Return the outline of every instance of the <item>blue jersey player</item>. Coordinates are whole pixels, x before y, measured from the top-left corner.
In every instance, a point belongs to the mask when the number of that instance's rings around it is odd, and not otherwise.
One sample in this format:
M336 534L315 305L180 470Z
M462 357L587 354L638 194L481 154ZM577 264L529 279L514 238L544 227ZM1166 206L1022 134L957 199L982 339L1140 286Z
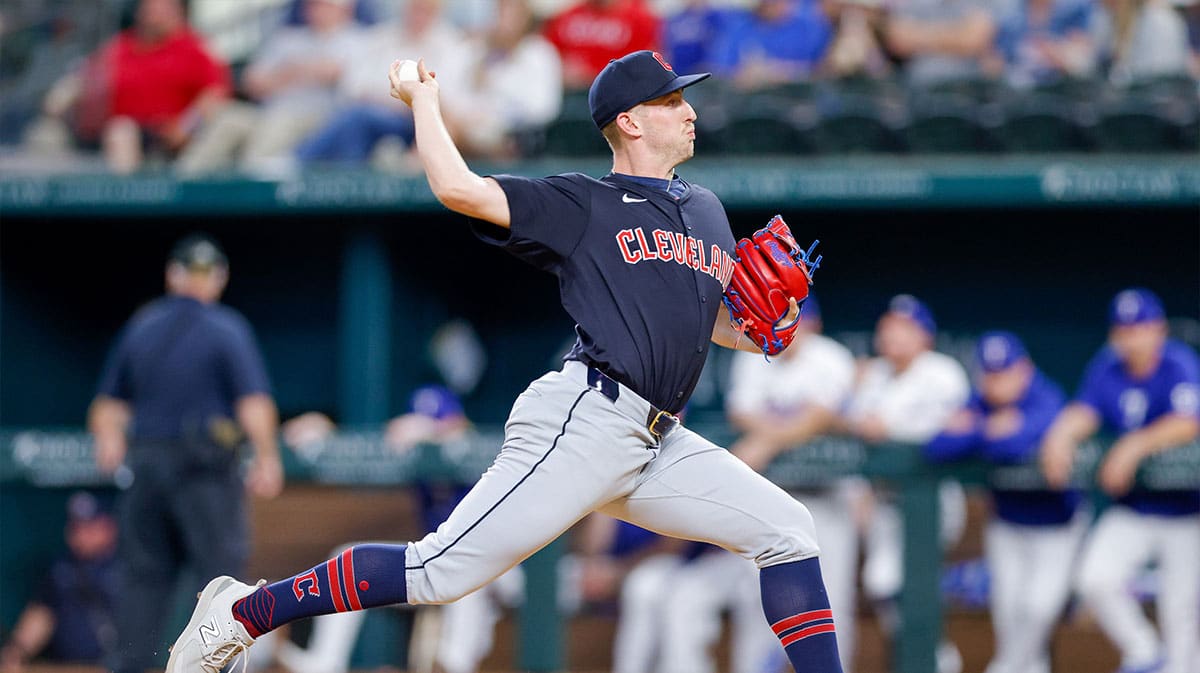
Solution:
M642 50L613 61L596 78L589 91L590 114L613 150L613 171L599 180L577 173L534 179L510 176L482 177L469 170L442 122L437 80L421 61L416 79L403 76L397 61L390 74L393 95L412 107L419 153L432 191L445 206L469 217L479 237L558 277L563 306L576 322L577 340L562 369L537 379L518 397L506 425L505 442L495 462L437 530L409 545L359 545L301 574L270 585L251 587L228 577L215 578L202 593L190 623L173 648L167 673L215 672L262 634L301 617L392 603L447 603L474 591L541 548L593 510L669 536L713 542L757 564L765 614L797 672L840 672L833 621L820 572L814 524L808 509L725 450L683 427L674 415L684 407L699 378L711 342L734 348L740 343L720 301L733 269L734 240L722 204L712 192L681 179L674 169L693 155L696 114L681 92L708 74L680 75L657 53Z
M992 579L990 602L996 649L986 673L1050 673L1048 644L1050 636L1069 595L1074 560L1086 528L1086 518L1078 514L1080 497L1077 491L1038 491L993 489L994 516L985 533L986 559ZM976 456L997 465L1036 462L1043 435L1065 403L1064 392L1035 366L1017 335L999 331L982 334L976 348L976 382L968 403L926 447L926 455L934 461Z
M1194 673L1200 620L1200 490L1148 492L1134 487L1134 478L1142 459L1192 441L1200 432L1200 359L1191 348L1168 338L1164 310L1158 297L1146 289L1134 288L1117 293L1111 305L1109 343L1089 363L1076 399L1060 414L1048 432L1042 450L1043 469L1052 485L1064 485L1069 478L1076 444L1101 429L1117 439L1104 457L1097 476L1100 487L1116 500L1101 516L1085 548L1076 588L1109 638L1116 644L1122 655L1122 673ZM1157 604L1161 636L1149 622L1128 589L1129 582L1149 562L1158 562L1160 589Z

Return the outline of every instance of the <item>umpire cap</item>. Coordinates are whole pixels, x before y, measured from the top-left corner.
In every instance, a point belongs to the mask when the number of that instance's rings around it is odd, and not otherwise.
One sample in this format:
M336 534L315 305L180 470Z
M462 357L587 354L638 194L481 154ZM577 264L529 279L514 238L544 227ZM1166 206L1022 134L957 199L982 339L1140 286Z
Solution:
M228 260L224 252L215 240L206 234L200 233L193 233L178 241L172 249L168 257L168 263L177 263L190 270L199 271L205 271L216 267L228 268Z
M665 95L696 83L709 77L711 73L678 75L660 53L647 50L633 52L612 61L596 76L589 90L588 101L592 118L597 127L602 129L614 120L621 113L639 104Z

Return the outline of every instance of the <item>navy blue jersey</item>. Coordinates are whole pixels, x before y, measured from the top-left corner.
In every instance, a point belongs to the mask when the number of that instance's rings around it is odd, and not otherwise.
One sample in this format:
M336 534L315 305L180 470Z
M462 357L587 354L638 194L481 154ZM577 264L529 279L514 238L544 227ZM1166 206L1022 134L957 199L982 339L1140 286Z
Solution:
M1088 365L1077 397L1078 401L1093 409L1100 417L1105 431L1117 436L1137 430L1169 413L1200 418L1200 357L1191 349L1179 341L1167 340L1159 365L1149 376L1137 380L1129 374L1112 347L1104 347ZM1200 490L1187 491L1148 492L1135 489L1117 501L1137 511L1149 514L1180 515L1200 513Z
M935 460L947 460L976 455L996 464L1014 464L1036 461L1042 437L1064 404L1065 396L1061 389L1038 370L1024 394L1014 405L1021 415L1021 423L1016 433L997 439L985 437L983 430L986 417L1003 409L988 404L975 389L965 407L976 414L979 422L967 433L942 432L926 446L926 455ZM993 493L996 515L1003 520L1022 525L1062 525L1072 518L1080 500L1079 493L1072 491L1009 491L996 489Z
M734 241L723 206L711 191L677 180L650 187L645 179L611 173L599 180L577 173L538 179L510 176L495 176L509 201L511 229L506 232L481 222L473 223L479 237L558 277L563 306L576 323L577 342L566 358L591 364L626 385L657 406L675 413L684 407L698 380L706 357L723 291L732 273Z
M235 401L246 395L269 392L269 385L262 359L247 321L237 311L221 305L207 305L193 299L177 296L168 296L155 301L140 310L130 319L110 356L99 386L100 394L127 401L133 408L132 436L137 439L170 440L205 432L212 420L233 418Z

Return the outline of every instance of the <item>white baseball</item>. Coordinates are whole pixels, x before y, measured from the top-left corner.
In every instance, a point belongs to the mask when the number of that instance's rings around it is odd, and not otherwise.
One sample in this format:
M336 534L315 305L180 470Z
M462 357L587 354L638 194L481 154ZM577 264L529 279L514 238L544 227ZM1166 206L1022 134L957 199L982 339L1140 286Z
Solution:
M401 60L398 70L397 76L400 81L416 81L420 79L417 62L412 60Z

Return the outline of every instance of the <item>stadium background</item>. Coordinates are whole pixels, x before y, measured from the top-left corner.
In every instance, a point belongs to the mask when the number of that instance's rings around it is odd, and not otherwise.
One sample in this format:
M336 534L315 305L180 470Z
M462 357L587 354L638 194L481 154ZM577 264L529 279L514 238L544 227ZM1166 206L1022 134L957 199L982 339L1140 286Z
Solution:
M262 345L283 418L318 409L349 425L372 426L401 411L411 389L438 376L428 351L430 338L447 320L465 319L475 328L488 355L485 375L465 401L467 413L485 427L499 425L525 383L551 367L570 335L571 323L559 307L554 280L475 241L461 220L434 203L420 176L350 172L310 173L277 183L225 177L187 182L162 173L120 178L103 175L42 175L5 161L0 179L0 434L33 428L70 431L80 428L106 353L121 324L136 307L161 293L163 258L172 241L197 228L216 235L231 258L232 281L224 300L248 316ZM1176 336L1200 348L1200 168L1194 143L1164 153L890 154L862 157L745 155L734 161L706 156L702 137L698 157L680 175L712 187L727 205L736 236L747 234L781 212L801 239L820 238L825 261L817 282L827 331L865 356L875 320L890 296L907 291L925 299L938 316L940 348L965 358L973 338L986 329L1007 328L1022 334L1039 364L1069 391L1105 335L1104 313L1113 292L1131 285L1145 285L1162 296ZM272 577L324 554L334 541L401 533L408 505L399 489L313 485L300 480L280 502L258 506L254 571ZM69 475L48 487L12 462L12 441L4 441L0 472L0 630L10 627L42 562L61 547L62 504L72 485L93 483L94 476ZM724 354L715 351L691 412L699 423L719 423ZM603 175L603 160L553 157L486 168L537 175L572 169ZM951 632L968 634L968 670L989 655L985 614L954 616ZM321 512L352 513L347 529L306 530L300 511L315 517ZM568 645L573 665L600 669L603 648ZM1093 629L1083 642L1112 661L1107 642ZM377 648L359 661L385 664L390 654ZM491 662L515 666L512 652L503 648ZM867 630L862 648L878 648Z

